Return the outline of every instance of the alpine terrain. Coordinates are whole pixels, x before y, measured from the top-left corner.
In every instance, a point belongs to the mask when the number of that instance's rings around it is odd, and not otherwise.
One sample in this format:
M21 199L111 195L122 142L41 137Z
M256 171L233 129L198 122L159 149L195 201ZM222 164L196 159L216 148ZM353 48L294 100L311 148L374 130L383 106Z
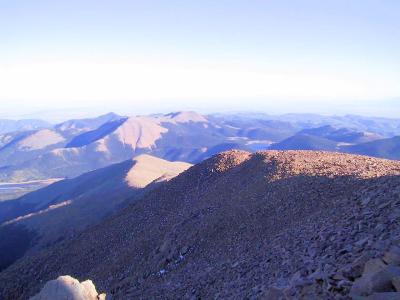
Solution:
M116 299L198 299L202 298L259 299L398 299L400 294L398 279L400 275L400 197L400 162L340 153L312 151L266 151L253 153L242 151L227 151L201 162L167 182L153 189L116 214L79 234L64 240L46 249L27 255L0 273L1 293L5 299L25 299L39 292L46 282L67 274L81 280L91 279L98 290Z

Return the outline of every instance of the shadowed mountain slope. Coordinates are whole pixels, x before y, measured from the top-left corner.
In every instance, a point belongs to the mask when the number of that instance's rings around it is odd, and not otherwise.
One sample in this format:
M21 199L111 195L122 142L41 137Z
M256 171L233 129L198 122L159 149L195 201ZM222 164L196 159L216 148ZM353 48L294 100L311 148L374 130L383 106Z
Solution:
M305 129L302 130L296 134L278 143L273 144L268 149L275 150L310 150L333 151L341 151L358 154L364 154L377 157L386 158L393 158L393 156L389 156L386 152L376 156L377 152L365 153L359 152L357 150L358 145L368 142L380 144L381 137L379 135L367 132L362 132L345 128L335 128L329 125L320 127ZM357 144L353 146L350 144Z
M382 137L377 134L372 133L368 132L364 132L346 128L336 128L329 125L324 126L315 128L305 129L299 132L301 134L306 134L326 138L326 139L338 142L345 143L355 144L369 142L375 140L382 139Z
M60 181L42 189L28 194L16 200L0 203L0 223L7 222L0 226L0 254L0 269L22 255L13 255L13 249L23 249L30 252L46 247L69 236L75 235L88 226L95 224L119 210L144 194L147 186L155 181L159 182L168 180L190 167L190 164L178 162L170 162L147 155L141 155L133 159L85 174L73 179ZM4 258L8 252L7 259ZM151 186L147 190L155 187Z
M395 159L400 160L400 136L391 138L387 139L383 139L361 144L349 146L342 147L342 151L364 155L368 155L370 156L386 158Z
M56 125L55 129L64 133L69 134L83 133L84 132L94 130L98 128L104 124L110 122L117 121L125 117L123 117L111 112L94 118L74 119L63 122Z
M73 138L65 147L66 148L82 147L98 140L104 137L112 132L118 128L122 123L126 121L126 118L121 118L121 119L113 121L108 122L102 125L98 128L94 130L86 132Z
M330 140L326 138L307 134L297 134L278 143L271 145L270 149L273 150L317 150L330 151L334 151L338 150L337 142Z
M268 298L272 286L287 288L293 299L331 299L348 294L355 278L338 276L339 271L364 254L376 256L396 238L400 238L400 230L395 221L400 215L397 205L400 192L400 162L338 153L301 151L268 151L252 154L241 151L230 151L215 156L197 165L157 188L106 221L86 231L74 239L66 240L51 248L21 260L0 274L4 299L23 299L38 292L46 281L68 274L81 280L91 278L101 290L113 295L113 299L198 298ZM311 281L316 290L314 296L304 296L307 291L306 279Z

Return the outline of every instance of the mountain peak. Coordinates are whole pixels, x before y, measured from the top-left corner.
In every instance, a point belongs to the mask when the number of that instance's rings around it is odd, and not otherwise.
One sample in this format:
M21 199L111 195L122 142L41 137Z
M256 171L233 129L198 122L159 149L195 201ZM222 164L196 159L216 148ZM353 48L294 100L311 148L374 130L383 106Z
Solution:
M238 166L250 158L252 154L250 152L239 150L228 150L230 151L225 151L218 154L208 159L199 165L204 165L211 172L223 172Z
M208 121L204 116L193 111L180 111L178 112L173 112L165 115L165 117L169 118L174 121L178 123L196 122L203 123L208 123Z
M175 176L189 168L192 165L187 163L181 162L170 162L147 154L143 154L134 158L133 161L134 164L127 174L125 179L129 186L135 188L142 188L146 186L152 182L162 177L166 178L170 178Z

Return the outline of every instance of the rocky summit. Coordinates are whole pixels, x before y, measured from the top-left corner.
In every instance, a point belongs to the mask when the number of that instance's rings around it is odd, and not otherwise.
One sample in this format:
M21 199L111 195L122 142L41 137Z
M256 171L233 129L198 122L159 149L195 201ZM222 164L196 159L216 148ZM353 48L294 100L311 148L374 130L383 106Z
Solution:
M400 299L400 162L347 154L313 151L268 151L252 153L241 151L229 151L217 155L191 168L147 194L110 218L74 237L21 259L0 273L0 294L5 299L26 299L38 293L47 281L68 274L81 280L89 278L95 282L97 287L113 299L379 299Z

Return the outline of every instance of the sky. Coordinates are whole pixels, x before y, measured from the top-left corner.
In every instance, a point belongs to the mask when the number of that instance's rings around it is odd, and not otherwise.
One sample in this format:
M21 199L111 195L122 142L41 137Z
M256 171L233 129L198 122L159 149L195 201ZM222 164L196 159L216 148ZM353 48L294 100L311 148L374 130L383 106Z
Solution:
M185 110L196 110L202 112L233 111L257 111L270 113L307 112L330 114L362 114L395 117L400 115L400 1L396 0L247 0L201 0L136 1L112 0L34 0L0 0L0 117L25 116L51 112L88 115L112 111L124 114L136 114Z

